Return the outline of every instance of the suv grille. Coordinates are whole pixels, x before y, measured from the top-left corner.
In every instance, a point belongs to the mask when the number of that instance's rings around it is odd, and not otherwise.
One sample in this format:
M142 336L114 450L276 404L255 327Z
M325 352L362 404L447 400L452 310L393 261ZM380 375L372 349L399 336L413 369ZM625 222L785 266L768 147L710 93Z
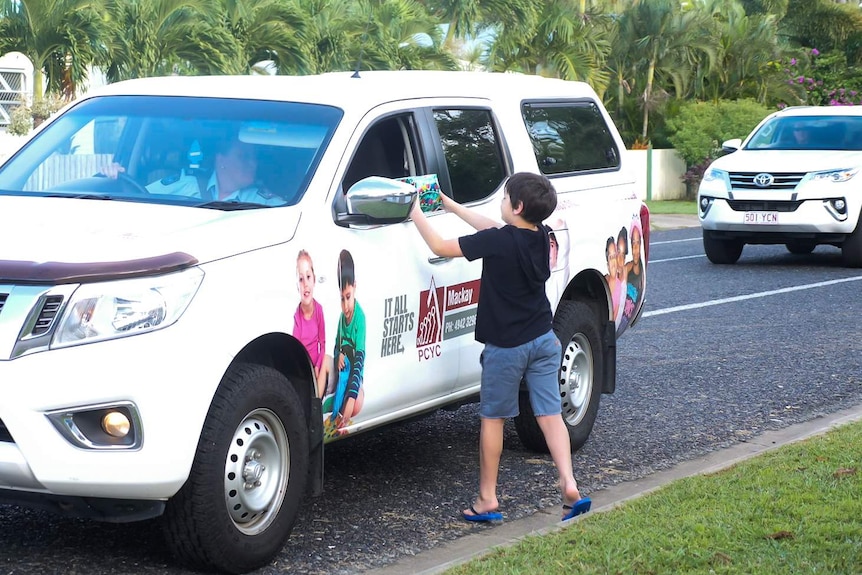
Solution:
M806 174L802 173L773 173L769 174L773 177L773 182L770 186L762 187L755 185L754 180L755 176L764 172L731 172L729 175L732 189L771 190L793 190Z
M55 319L63 301L63 296L55 295L46 297L35 325L32 330L32 335L40 335L46 333L50 328Z
M802 201L762 201L740 200L729 200L727 204L735 211L763 211L786 212L794 212L802 203Z
M0 442L6 442L15 443L8 429L1 419L0 422Z
M0 311L1 313L5 303L5 302L8 296L8 294L0 294Z

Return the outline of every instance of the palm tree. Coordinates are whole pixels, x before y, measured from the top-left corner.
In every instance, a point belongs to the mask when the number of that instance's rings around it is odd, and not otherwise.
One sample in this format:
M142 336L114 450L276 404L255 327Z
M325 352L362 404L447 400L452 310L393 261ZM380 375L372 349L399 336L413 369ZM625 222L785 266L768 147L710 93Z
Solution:
M236 41L236 47L227 55L227 73L246 74L255 69L260 62L271 62L279 73L307 73L309 69L308 56L304 46L305 20L299 3L282 0L221 0L222 13L218 19Z
M357 22L352 15L354 4L353 0L295 0L302 18L303 42L307 68L309 73L318 73L352 69L355 63L351 55L351 47L359 42L367 22Z
M236 42L225 29L215 24L216 14L211 3L206 0L106 0L110 21L113 27L113 36L107 47L107 54L103 62L108 81L180 73L212 73L225 71L230 67L225 56L236 48Z
M354 60L363 69L457 69L457 63L451 54L442 48L443 35L437 20L427 13L423 5L414 0L357 1L351 13L354 23L363 25L363 32L350 49Z
M500 26L488 53L487 62L489 68L498 71L513 70L588 82L601 93L605 90L608 78L605 61L611 50L609 39L609 22L602 13L581 13L570 0L551 0L542 3L535 25L524 30Z
M638 75L643 75L645 88L642 94L642 127L640 137L643 142L647 141L650 111L659 105L655 90L656 83L679 98L686 97L695 68L700 65L708 72L713 66L717 53L713 22L710 16L703 11L695 9L683 10L678 0L635 0L634 4L619 17L619 33L614 60L618 70L626 70L633 66L638 70Z
M87 67L96 59L107 31L102 18L103 9L101 0L0 0L0 52L17 51L26 55L34 65L33 94L35 102L43 99L45 85L48 92L58 94L64 92L74 94L75 86L86 78Z
M498 25L508 28L528 29L536 24L536 18L542 2L534 0L428 0L423 2L430 13L446 25L446 35L442 45L448 50L452 51L456 40L474 39L481 36L483 32Z
M711 16L716 25L718 41L718 59L710 72L701 71L694 94L698 98L709 99L715 102L722 99L732 100L750 98L763 103L774 86L787 86L786 76L782 75L781 82L775 83L775 62L781 60L783 49L779 43L777 19L774 15L757 14L747 15L738 0L700 0L698 7Z

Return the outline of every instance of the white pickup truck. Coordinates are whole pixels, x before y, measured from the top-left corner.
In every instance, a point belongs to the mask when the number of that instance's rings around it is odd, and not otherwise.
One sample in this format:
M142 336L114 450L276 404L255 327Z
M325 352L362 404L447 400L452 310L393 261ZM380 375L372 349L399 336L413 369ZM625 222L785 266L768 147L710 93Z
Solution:
M650 214L637 195L621 138L596 94L586 84L512 74L398 71L294 77L171 77L115 83L69 104L0 168L0 501L109 521L132 521L163 515L167 542L179 560L200 568L241 573L270 562L288 537L304 497L321 493L324 445L363 431L478 398L481 346L473 337L482 263L433 257L407 216L430 186L497 219L506 176L519 171L545 173L558 191L558 210L547 220L554 237L547 293L555 312L554 327L564 347L559 390L574 449L585 443L595 420L601 394L615 391L615 340L638 318L644 299ZM527 448L546 449L524 394L516 429ZM431 223L446 238L473 232L451 213L429 212Z

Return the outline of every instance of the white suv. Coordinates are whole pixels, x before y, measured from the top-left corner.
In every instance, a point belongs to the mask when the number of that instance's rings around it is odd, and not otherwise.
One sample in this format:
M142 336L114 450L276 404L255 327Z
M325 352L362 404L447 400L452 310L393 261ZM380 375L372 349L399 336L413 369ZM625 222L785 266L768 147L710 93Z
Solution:
M706 256L715 264L731 264L737 261L745 244L784 244L792 254L809 254L819 243L841 247L844 264L850 267L862 267L862 233L859 222L862 205L862 174L862 106L836 107L793 107L771 114L760 123L744 141L728 140L722 147L731 153L715 160L705 173L698 192L699 215L703 230L703 240Z
M649 225L620 137L595 92L587 84L512 74L416 71L288 77L169 77L120 82L76 101L46 125L0 169L0 500L105 520L130 521L163 515L168 544L179 558L196 566L240 573L266 564L281 549L304 498L322 491L324 445L357 433L478 399L481 349L473 334L481 287L481 262L434 257L407 216L415 200L433 206L435 188L487 216L499 218L505 178L521 170L548 175L558 192L558 208L546 222L554 234L547 293L555 311L554 328L565 349L560 370L561 403L574 448L584 445L595 421L601 394L615 391L616 338L637 319L644 302ZM516 429L526 448L546 449L524 389ZM452 238L474 231L456 215L434 210L427 215L440 233Z

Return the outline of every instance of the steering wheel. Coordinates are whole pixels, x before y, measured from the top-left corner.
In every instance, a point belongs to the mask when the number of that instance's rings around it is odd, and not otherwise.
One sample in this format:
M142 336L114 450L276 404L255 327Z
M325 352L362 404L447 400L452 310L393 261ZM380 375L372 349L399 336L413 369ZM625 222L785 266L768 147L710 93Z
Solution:
M119 172L117 175L117 181L122 183L124 190L131 189L133 193L140 195L146 195L150 192L142 185L133 178L124 172Z
M148 195L149 191L142 185L133 178L124 172L117 172L115 180L118 182L123 192L125 192L136 195ZM111 179L108 175L102 172L100 172L94 175L99 178Z

